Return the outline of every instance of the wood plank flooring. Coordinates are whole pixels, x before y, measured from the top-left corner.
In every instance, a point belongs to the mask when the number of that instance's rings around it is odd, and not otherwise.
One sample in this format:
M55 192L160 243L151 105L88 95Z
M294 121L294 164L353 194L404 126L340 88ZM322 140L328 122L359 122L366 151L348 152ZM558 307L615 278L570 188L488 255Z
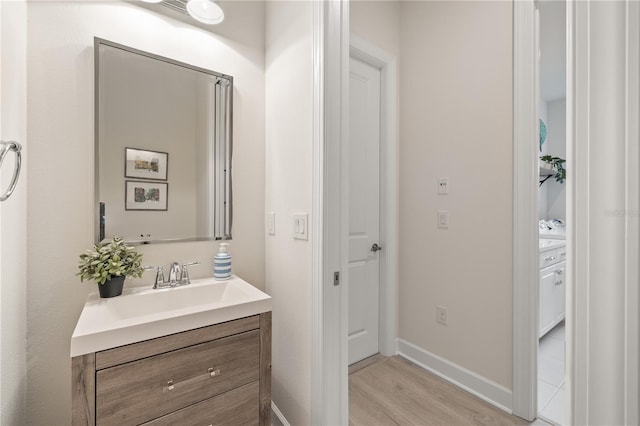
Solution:
M418 426L436 425L451 426L482 425L529 425L526 421L501 411L467 392L447 382L402 358L396 357L379 357L366 365L350 374L349 383L350 411L349 418L351 426L413 425Z

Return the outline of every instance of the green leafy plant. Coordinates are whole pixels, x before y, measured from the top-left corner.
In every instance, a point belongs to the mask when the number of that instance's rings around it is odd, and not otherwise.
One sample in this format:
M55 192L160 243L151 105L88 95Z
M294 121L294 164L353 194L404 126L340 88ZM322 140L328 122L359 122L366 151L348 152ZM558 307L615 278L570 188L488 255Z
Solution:
M137 252L134 248L126 245L121 237L116 237L110 242L102 242L94 246L93 250L88 250L80 256L79 272L76 274L80 276L81 281L88 280L92 280L101 285L114 277L124 276L140 278L144 270L141 264L142 258L142 254Z
M540 160L546 163L551 165L556 172L554 175L551 175L546 178L540 184L544 183L549 177L553 176L558 183L564 183L566 176L566 170L564 167L565 160L559 157L552 156L548 155L540 156Z

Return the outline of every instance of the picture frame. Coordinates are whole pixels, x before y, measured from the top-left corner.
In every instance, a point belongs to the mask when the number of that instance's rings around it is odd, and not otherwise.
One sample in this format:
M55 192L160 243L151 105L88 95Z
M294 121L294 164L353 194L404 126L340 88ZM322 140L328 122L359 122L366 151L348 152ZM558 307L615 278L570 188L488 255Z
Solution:
M133 148L125 147L125 178L132 178L154 180L162 180L166 181L168 178L168 153L156 151Z
M139 181L127 180L125 183L125 210L130 211L168 211L168 182Z

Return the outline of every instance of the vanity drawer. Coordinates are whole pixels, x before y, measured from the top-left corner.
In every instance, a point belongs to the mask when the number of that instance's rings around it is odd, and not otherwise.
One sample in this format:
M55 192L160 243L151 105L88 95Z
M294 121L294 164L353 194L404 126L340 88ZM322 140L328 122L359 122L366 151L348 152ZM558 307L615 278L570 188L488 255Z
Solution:
M192 346L98 371L96 375L96 414L97 424L129 425L143 423L257 380L259 376L259 331L256 330Z
M258 382L253 382L215 397L198 403L144 424L146 426L165 426L174 425L187 426L214 425L218 426L259 425L257 414L259 410L259 387Z
M96 353L95 359L96 365L96 370L100 370L140 359L180 349L186 347L241 333L259 328L259 316L255 315L248 317L165 336L128 345L105 350Z
M553 264L560 262L558 251L560 250L565 251L563 247L562 249L556 249L548 250L540 252L539 263L539 268L541 269Z
M556 249L556 252L558 257L558 261L561 262L566 260L566 255L567 249L566 251L566 246Z

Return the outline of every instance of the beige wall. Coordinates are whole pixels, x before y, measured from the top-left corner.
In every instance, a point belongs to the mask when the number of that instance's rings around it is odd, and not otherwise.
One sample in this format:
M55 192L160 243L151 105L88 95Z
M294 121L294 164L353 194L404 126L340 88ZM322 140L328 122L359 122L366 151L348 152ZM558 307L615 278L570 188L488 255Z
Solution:
M350 4L349 17L350 33L363 39L375 46L398 58L400 57L400 8L401 2L397 1L352 1Z
M15 140L23 145L23 166L20 179L12 196L7 200L0 203L0 425L17 425L24 424L26 411L26 328L27 316L26 299L27 291L26 278L27 274L26 247L27 184L26 157L27 151L26 126L26 4L23 0L15 2L0 2L0 139L4 141ZM15 160L14 154L8 153L4 160L0 177L0 191L4 192L12 177Z
M273 1L266 4L266 77L266 211L276 212L276 236L266 236L266 290L273 298L273 338L272 383L273 400L291 424L298 425L310 424L311 385L311 239L317 237L311 234L309 241L293 240L293 213L311 211L312 113L313 74L312 69L312 2Z
M412 2L354 1L350 6L351 33L399 58L399 152L400 222L399 301L399 338L507 388L511 389L512 341L511 258L512 226L512 10L510 2L450 2L446 1ZM449 209L451 225L448 230L437 229L436 215L439 209ZM435 323L435 305L447 307L449 326L442 326ZM437 179L444 176L450 178L450 195L437 195Z
M70 337L87 294L96 290L95 284L81 284L76 276L77 256L93 243L93 187L94 181L93 154L93 36L100 37L234 76L234 238L231 251L234 256L234 272L259 287L264 288L264 49L263 3L259 2L239 2L229 6L237 8L234 17L217 28L218 35L181 23L126 2L28 2L28 132L30 138L28 203L29 207L27 252L29 261L28 282L28 424L69 425L70 413ZM173 260L186 261L199 259L203 264L192 269L192 277L211 276L213 257L217 251L216 242L199 242L143 246L144 264L167 264ZM148 272L139 284L150 285L154 275Z
M399 337L502 386L511 389L512 351L512 122L512 5L508 2L429 1L401 3L400 120L400 232ZM450 211L450 225L448 230L437 229L436 217L439 208ZM436 304L448 308L448 326L436 325L435 316ZM449 195L437 195L437 177L449 176L450 190Z

